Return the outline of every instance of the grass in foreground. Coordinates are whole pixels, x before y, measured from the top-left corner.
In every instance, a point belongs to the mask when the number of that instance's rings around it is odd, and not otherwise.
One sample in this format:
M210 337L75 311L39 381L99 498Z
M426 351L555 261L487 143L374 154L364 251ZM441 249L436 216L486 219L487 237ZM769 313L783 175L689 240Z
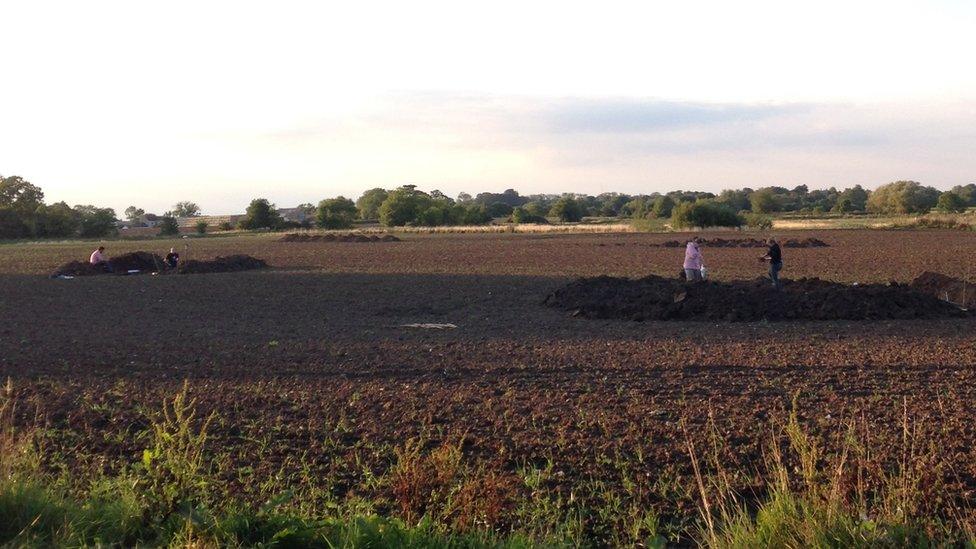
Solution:
M614 490L594 479L578 494L561 494L548 488L553 466L524 468L513 487L513 479L466 464L459 445L442 445L431 450L414 441L398 449L390 471L370 482L384 487L392 500L352 498L330 501L327 494L275 489L260 505L248 505L224 493L205 447L212 418L197 417L186 389L165 404L151 426L141 461L124 466L117 474L80 479L42 467L44 457L35 433L15 428L13 391L8 381L0 403L0 545L18 547L149 546L190 547L500 547L612 546L661 547L674 543L716 547L902 547L972 545L971 511L931 496L943 489L936 448L922 447L922 430L905 415L901 430L902 444L894 463L875 460L868 433L852 422L836 452L827 452L822 441L806 433L795 413L769 437L766 463L754 473L727 469L724 442L713 422L710 426L710 448L698 448L686 437L697 516L684 517L675 509L666 509L667 521L643 500L631 481ZM743 474L760 476L764 487L760 494L742 495L731 488L731 479ZM326 504L305 504L325 496ZM330 478L311 479L325 487Z

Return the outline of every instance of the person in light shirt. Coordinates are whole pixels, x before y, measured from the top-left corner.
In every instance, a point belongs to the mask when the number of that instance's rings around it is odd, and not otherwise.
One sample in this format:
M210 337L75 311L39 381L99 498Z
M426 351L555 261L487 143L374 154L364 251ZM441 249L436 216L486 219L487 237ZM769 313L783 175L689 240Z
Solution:
M703 280L701 269L703 265L703 257L700 248L701 238L695 237L688 241L686 246L685 257L683 265L685 273L686 280L690 282Z
M103 270L110 273L113 272L113 268L104 253L105 251L105 246L100 246L90 255L90 264Z

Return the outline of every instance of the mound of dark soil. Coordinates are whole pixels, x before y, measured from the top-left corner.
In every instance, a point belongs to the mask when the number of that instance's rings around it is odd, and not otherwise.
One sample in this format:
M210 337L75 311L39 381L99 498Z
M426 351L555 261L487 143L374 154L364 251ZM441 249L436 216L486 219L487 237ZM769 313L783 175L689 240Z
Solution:
M763 248L767 247L766 241L752 238L738 239L731 239L715 238L713 239L702 239L702 246L714 248L732 248L736 247L749 248ZM782 247L792 248L829 247L829 244L819 239L813 238L807 238L803 239L790 239L786 240L781 243ZM673 240L664 242L659 246L663 247L676 248L685 246L686 242Z
M92 265L88 262L80 261L72 261L61 266L51 275L52 277L67 276L77 277L84 276L90 276L102 274L106 274L103 270Z
M212 260L188 260L178 267L178 273L183 274L218 273L231 272L259 269L269 267L266 262L248 255L233 255L225 257L217 257Z
M912 288L940 299L968 309L976 309L976 285L960 279L953 278L943 274L925 271L910 284Z
M123 275L133 271L144 273L158 272L164 268L164 260L159 256L150 252L138 251L114 257L108 260L115 274ZM53 273L51 277L66 276L90 276L108 274L102 268L93 266L89 262L79 261L72 261L61 266Z
M851 286L815 279L786 280L781 291L773 289L768 280L721 282L710 281L688 284L676 280L653 276L636 279L602 277L582 278L558 290L546 298L545 304L588 318L642 320L714 320L737 321L784 320L866 320L939 318L965 316L965 312L953 305L904 285L895 283Z
M326 241L330 242L334 241L345 242L400 242L399 238L393 235L389 234L383 236L356 234L352 233L348 234L336 234L332 233L322 234L315 234L294 233L286 235L278 240L281 242L315 242Z

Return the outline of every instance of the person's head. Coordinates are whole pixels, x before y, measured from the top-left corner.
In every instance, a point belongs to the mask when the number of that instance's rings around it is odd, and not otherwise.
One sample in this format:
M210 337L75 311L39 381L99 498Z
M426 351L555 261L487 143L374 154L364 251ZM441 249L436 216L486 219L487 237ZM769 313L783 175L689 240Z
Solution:
M697 236L696 235L693 239L693 242L696 244L700 244L702 241L701 237Z
M774 237L770 237L767 239L767 243L770 245L776 244L777 242L775 238Z
M100 246L96 249L100 252L104 252L105 251L105 247L104 246Z
M175 247L174 247L170 249L170 253L175 253Z

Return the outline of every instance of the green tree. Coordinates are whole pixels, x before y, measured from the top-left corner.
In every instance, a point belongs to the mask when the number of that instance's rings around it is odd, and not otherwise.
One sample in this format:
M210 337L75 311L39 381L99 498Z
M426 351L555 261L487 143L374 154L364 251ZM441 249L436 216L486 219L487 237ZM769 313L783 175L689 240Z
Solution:
M776 192L771 188L765 188L757 190L750 194L749 199L752 212L757 213L772 213L780 210L780 204Z
M937 203L937 207L940 211L948 213L959 213L964 212L967 208L966 200L954 192L948 191L940 195Z
M110 208L100 208L90 205L77 205L74 207L79 219L79 235L84 238L99 238L117 234L117 218L114 210Z
M671 197L665 195L656 198L651 208L651 214L657 218L667 218L671 216L675 203Z
M428 209L431 204L430 196L416 189L415 185L405 185L389 193L379 208L379 218L381 223L386 226L401 226L417 223L420 214Z
M246 230L269 229L276 229L281 227L283 221L274 204L263 198L259 198L251 201L246 211L244 219L240 222L241 228Z
M202 235L206 234L209 226L207 221L201 220L195 224L195 227L197 234Z
M354 220L357 214L357 205L351 200L340 196L335 198L323 200L319 203L316 214L316 225L325 229L347 229L353 226Z
M883 214L898 214L925 213L935 206L941 193L932 187L926 187L914 181L897 181L879 187L869 195L866 206L869 212Z
M362 196L357 200L355 205L358 211L359 219L372 220L379 218L379 210L381 205L387 198L389 194L387 190L380 188L374 188L364 192Z
M950 190L954 193L958 195L965 200L967 206L976 206L976 184L971 183L963 186L959 185L955 186Z
M40 188L30 183L19 176L4 177L0 174L0 207L7 207L22 212L32 212L44 202L44 193Z
M676 205L672 213L671 224L673 228L740 227L746 222L739 214L726 205L710 199L700 199L694 202L683 202Z
M505 217L511 215L513 208L512 206L503 202L494 202L488 206L488 212L491 217L496 218L501 217Z
M493 219L489 215L485 206L471 202L464 204L454 204L452 213L453 223L460 225L482 225L488 223Z
M201 208L196 204L189 201L181 201L174 205L172 210L165 215L175 217L195 217L201 215Z
M53 238L65 238L73 236L78 232L80 224L80 218L77 212L64 202L60 202L47 206L39 206L37 212L38 224L35 236Z
M843 190L837 197L837 204L846 199L849 201L849 209L836 209L838 205L834 205L835 211L840 211L861 212L865 211L869 193L859 185Z
M727 205L728 207L737 212L751 209L750 193L754 192L750 189L746 188L741 190L729 189L723 190L717 198L716 201Z
M840 198L832 209L832 211L839 213L848 213L856 211L856 208L851 198L846 196Z
M582 220L584 213L582 208L578 201L573 196L564 196L555 202L549 212L549 216L555 217L564 222L578 222Z
M525 211L525 212L533 216L541 217L545 217L549 209L542 203L538 201L531 201L520 207Z
M124 210L124 214L127 220L134 221L144 215L145 215L145 211L142 209L135 206L129 206Z
M179 226L175 217L167 215L162 217L160 224L158 226L160 236L172 236L180 234Z

